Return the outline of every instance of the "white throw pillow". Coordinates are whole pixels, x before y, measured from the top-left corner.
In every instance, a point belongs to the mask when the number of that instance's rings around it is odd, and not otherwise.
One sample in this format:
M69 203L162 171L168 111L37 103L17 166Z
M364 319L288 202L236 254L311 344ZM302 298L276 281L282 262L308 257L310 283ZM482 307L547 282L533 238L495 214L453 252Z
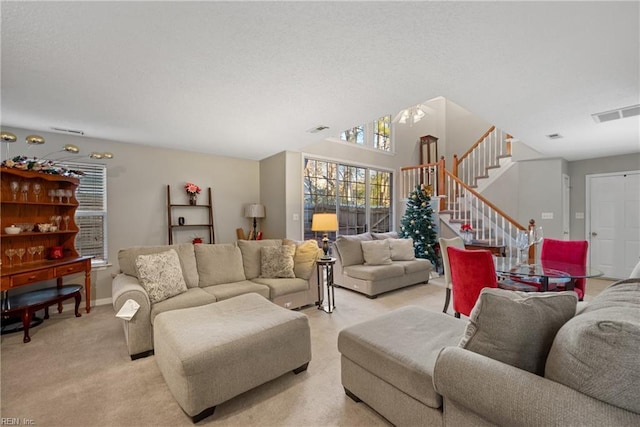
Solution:
M187 288L182 271L178 255L174 249L170 249L169 251L146 255L139 255L136 259L136 268L140 282L143 287L146 291L152 304L159 302L187 291Z
M260 277L265 278L295 278L294 265L294 260L295 246L291 245L283 245L281 246L265 246L261 248L261 273Z
M391 254L391 261L406 261L415 260L414 242L412 238L408 238L404 239L389 239L390 250Z
M365 265L386 265L392 263L389 243L389 239L382 240L362 241L361 244Z

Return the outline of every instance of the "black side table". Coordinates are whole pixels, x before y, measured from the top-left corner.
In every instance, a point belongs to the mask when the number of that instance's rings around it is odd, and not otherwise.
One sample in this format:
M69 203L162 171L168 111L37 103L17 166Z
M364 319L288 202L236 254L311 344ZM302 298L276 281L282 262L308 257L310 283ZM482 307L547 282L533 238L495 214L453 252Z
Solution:
M317 301L318 308L328 313L332 313L335 308L333 271L336 258L331 258L325 259L321 258L316 261L318 280L318 303ZM323 288L321 293L321 283ZM326 294L324 291L326 285ZM324 298L325 294L328 298Z

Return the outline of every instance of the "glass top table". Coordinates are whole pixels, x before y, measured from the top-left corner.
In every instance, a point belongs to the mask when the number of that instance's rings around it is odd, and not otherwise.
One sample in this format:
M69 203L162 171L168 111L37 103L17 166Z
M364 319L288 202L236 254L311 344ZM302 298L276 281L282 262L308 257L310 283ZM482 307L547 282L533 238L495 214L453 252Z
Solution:
M538 263L530 264L518 263L515 258L507 257L494 257L494 263L497 274L504 276L516 276L523 279L531 279L538 280L543 291L548 291L550 280L561 282L566 282L566 289L572 291L575 279L598 277L604 274L600 271L591 267L574 264L555 261L549 261L545 260Z

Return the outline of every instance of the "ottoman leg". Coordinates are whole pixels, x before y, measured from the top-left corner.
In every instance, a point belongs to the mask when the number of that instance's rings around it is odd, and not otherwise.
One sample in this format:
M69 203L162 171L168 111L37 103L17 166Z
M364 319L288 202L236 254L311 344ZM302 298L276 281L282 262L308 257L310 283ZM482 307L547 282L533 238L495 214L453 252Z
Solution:
M198 414L192 417L192 421L194 424L214 414L214 413L216 406L214 406L204 410Z
M293 373L297 375L298 374L307 370L309 362L308 362L303 365L293 370Z

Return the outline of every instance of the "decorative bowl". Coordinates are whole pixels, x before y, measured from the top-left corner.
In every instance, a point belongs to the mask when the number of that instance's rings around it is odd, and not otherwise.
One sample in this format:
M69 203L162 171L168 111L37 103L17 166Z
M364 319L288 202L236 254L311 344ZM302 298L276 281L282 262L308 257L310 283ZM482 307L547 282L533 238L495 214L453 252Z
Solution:
M38 225L37 223L38 229L41 232L46 232L50 231L51 224L47 223L39 223Z
M8 227L3 228L6 234L18 234L22 231L21 228L14 225L12 225Z

